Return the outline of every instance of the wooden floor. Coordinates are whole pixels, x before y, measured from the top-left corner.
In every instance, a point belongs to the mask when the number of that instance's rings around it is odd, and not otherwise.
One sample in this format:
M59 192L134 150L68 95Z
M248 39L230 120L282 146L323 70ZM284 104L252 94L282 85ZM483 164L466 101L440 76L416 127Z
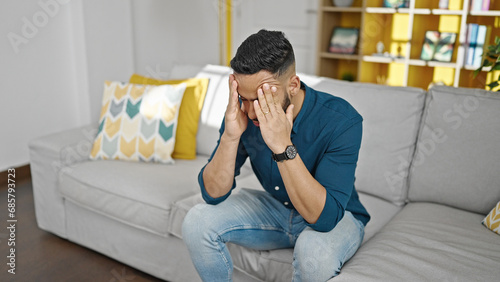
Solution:
M9 253L8 241L11 234L7 228L9 225L7 215L8 215L7 188L3 181L0 190L0 281L95 281L118 282L132 281L136 282L143 281L162 281L100 254L39 229L36 224L31 179L29 178L20 183L16 183L16 216L17 220L15 234L16 262L15 275L9 274L7 265Z

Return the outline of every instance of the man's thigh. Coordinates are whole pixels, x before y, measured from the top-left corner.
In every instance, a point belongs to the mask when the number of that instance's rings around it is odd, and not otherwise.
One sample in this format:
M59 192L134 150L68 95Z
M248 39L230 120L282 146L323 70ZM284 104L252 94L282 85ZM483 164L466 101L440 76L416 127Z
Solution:
M266 192L262 191L242 189L239 193L233 194L224 201L216 205L200 204L192 208L189 216L185 219L193 222L186 222L183 224L196 224L213 240L220 240L225 243L230 242L254 249L263 250L292 247L294 243L294 237L290 232L290 211Z

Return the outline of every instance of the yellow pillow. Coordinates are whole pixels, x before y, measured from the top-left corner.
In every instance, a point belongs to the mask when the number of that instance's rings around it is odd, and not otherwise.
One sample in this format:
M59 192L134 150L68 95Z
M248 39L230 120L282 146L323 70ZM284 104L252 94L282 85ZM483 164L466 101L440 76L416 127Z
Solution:
M500 235L500 202L497 203L497 204L483 220L482 223L488 228L494 232Z
M172 155L173 159L196 159L196 137L198 128L198 124L205 97L208 88L209 78L193 78L178 80L172 80L164 81L146 77L134 73L129 80L130 83L141 84L160 85L186 83L186 88L180 108L174 151Z

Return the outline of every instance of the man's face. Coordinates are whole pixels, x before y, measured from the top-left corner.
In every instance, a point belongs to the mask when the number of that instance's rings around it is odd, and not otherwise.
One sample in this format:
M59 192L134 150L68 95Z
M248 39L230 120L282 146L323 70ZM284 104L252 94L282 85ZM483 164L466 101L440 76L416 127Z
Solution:
M269 71L261 71L253 75L234 74L236 80L238 84L238 92L243 105L243 109L249 118L253 121L254 125L259 126L253 103L258 99L257 89L262 88L266 82L271 87L276 87L277 89L275 96L275 101L280 104L285 112L290 104L290 96L286 91L286 81L288 81L285 74L281 79L276 79Z

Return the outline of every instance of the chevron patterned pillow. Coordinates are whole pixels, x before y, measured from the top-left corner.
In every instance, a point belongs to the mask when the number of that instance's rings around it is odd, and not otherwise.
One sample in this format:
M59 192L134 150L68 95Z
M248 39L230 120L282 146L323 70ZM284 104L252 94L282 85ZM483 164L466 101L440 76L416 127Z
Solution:
M174 149L177 124L179 109L186 87L185 83L157 86L105 81L101 112L99 123L99 127L90 156L90 160L105 159L167 163L174 163L171 156Z
M500 202L497 203L497 204L491 211L483 220L482 223L488 228L494 232L498 234L500 234Z

